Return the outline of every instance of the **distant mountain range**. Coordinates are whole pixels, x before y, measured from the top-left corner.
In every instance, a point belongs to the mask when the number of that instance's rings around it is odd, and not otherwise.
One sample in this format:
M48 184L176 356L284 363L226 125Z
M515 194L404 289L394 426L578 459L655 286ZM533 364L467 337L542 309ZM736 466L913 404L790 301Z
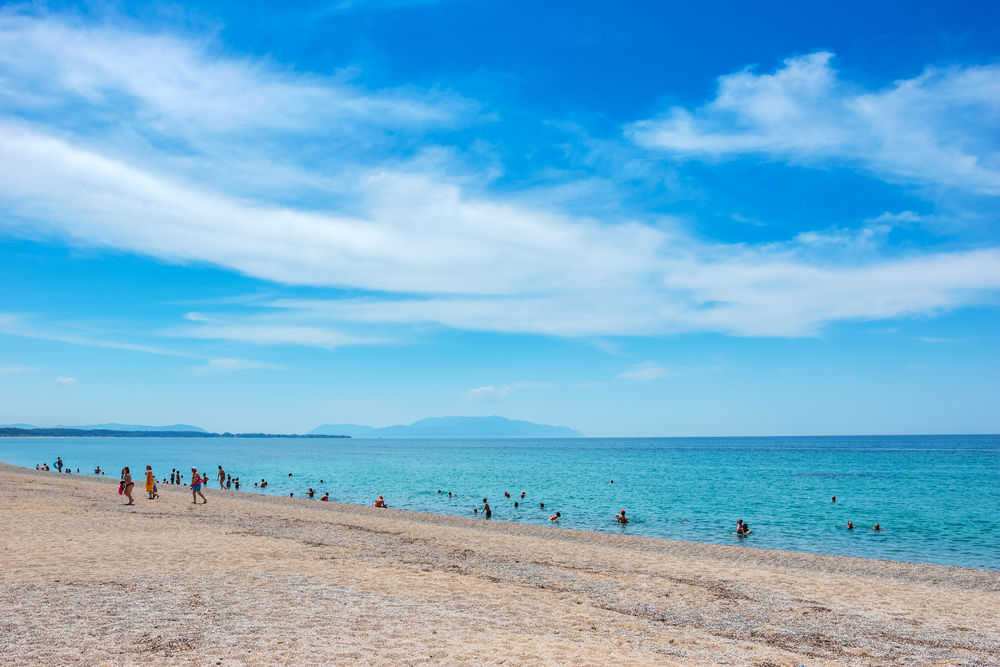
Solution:
M489 417L440 417L423 419L408 425L400 425L376 428L371 426L351 424L324 424L312 430L309 434L322 435L348 435L355 438L503 438L546 437L583 437L581 432L567 427L541 424L520 420L513 420L498 416Z
M119 431L142 432L157 431L182 432L198 432L205 433L206 431L200 427L183 424L179 424L163 426L131 425L132 424L109 423L90 425L68 426L70 425L60 425L53 427L38 427L33 425L21 423L7 424L0 425L0 427L6 427L27 429L48 428L70 429L77 430L100 430Z

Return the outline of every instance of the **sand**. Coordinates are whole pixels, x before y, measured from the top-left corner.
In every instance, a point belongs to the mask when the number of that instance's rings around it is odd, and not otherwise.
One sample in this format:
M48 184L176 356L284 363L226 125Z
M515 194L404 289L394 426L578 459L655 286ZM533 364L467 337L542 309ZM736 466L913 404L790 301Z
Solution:
M124 505L115 480L37 472L0 464L0 664L514 664L779 664L1000 664L1000 572L688 543L325 503L211 489L208 504L193 505L187 489L161 486L161 499L149 502L138 483L135 506Z

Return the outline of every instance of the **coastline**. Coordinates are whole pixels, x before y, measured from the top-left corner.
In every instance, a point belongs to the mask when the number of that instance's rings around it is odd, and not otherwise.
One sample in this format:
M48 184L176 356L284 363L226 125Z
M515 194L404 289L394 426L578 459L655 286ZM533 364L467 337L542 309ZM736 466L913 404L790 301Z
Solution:
M113 479L41 472L0 463L0 530L4 536L0 604L7 612L0 628L0 664L158 661L173 664L315 663L534 662L601 664L615 662L695 664L718 663L934 663L948 660L1000 665L1000 628L994 610L1000 607L1000 573L957 567L674 541L307 500L209 489L207 505L192 505L186 488L163 486L160 500L148 501L138 484L134 508L122 504Z

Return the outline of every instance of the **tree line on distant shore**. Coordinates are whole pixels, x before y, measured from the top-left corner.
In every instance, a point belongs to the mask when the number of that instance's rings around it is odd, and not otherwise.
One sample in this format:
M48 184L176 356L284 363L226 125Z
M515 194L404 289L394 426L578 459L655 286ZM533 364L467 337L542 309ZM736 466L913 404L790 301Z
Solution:
M42 428L29 429L10 427L0 427L0 437L173 437L196 438L304 438L309 439L350 438L350 435L304 434L235 433L226 432L217 433L198 431L133 431L98 429Z

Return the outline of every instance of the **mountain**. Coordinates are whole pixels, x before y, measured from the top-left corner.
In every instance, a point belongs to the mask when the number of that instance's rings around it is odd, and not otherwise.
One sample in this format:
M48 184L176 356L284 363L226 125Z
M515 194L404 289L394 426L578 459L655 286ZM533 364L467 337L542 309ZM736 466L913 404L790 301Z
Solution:
M489 417L440 417L423 419L408 425L400 425L377 428L369 426L350 424L324 424L312 430L310 434L331 434L348 435L354 438L510 438L537 437L582 437L582 432L563 426L554 426L519 420L513 420L498 416Z
M101 430L124 431L160 431L183 432L206 432L203 428L182 424L178 424L163 426L132 425L128 424L112 423L105 423L103 424L77 426L65 426L61 425L54 428L62 428L82 430Z

